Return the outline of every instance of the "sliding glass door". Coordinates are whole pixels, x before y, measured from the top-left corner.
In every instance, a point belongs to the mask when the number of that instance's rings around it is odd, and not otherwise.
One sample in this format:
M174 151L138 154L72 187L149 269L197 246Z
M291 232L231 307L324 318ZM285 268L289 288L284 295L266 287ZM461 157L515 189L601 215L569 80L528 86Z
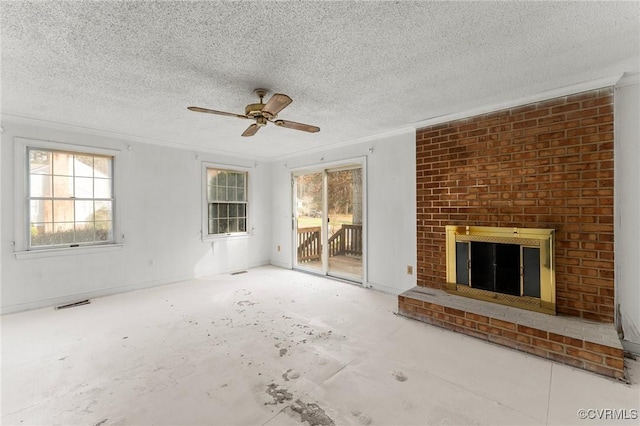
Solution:
M319 172L293 175L295 212L294 223L295 264L296 268L359 282L363 282L364 228L363 180L362 165L332 169L326 169Z
M361 281L362 277L362 258L363 252L362 239L363 225L362 196L362 168L354 168L345 170L327 171L326 176L327 185L328 229L328 267L327 274L353 279Z
M318 272L324 272L323 259L323 243L325 230L323 224L323 183L324 177L323 173L314 173L312 174L299 175L294 177L295 203L295 244L296 266L303 269L309 269Z

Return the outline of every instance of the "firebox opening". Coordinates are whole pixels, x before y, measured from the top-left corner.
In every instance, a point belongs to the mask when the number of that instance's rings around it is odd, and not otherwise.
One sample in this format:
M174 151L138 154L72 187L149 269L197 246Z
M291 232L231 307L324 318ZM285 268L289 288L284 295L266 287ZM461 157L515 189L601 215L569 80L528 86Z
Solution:
M518 296L520 295L520 247L512 244L503 244L476 242L471 242L471 283L477 287L483 289L496 292Z
M514 244L508 244L477 242L456 242L456 268L457 284L464 285L479 289L516 296L540 297L540 275L539 248L524 247Z

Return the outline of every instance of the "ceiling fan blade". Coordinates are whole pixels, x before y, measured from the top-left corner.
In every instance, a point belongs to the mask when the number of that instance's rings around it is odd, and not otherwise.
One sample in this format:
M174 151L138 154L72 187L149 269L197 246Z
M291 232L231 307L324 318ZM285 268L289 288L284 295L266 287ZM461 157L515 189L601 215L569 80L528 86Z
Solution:
M273 118L277 116L277 114L290 104L292 103L292 99L288 96L284 94L274 94L269 100L266 105L262 109L262 113L269 117L269 118Z
M290 128L291 129L309 132L311 133L315 133L320 131L320 127L300 123L284 120L277 120L273 123L280 127Z
M199 107L195 107L191 106L191 107L186 108L191 111L198 112L213 114L218 115L228 116L246 119L251 118L244 115L242 115L231 113L220 111L213 110Z
M261 127L254 123L255 124L250 125L242 134L241 136L246 137L255 135L258 130Z

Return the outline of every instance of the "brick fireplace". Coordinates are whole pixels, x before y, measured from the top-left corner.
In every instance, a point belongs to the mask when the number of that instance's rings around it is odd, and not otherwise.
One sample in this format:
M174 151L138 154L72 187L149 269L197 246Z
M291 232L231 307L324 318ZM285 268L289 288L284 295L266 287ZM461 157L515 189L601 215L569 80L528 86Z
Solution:
M428 289L442 290L446 288L446 225L555 229L555 282L556 310L559 316L584 324L592 323L613 330L614 312L614 246L613 213L614 186L613 87L607 87L418 129L416 139L417 197L417 292L439 295ZM572 365L615 377L621 377L622 350L615 338L602 342L579 341L579 335L564 336L577 346L566 346L562 336L548 330L522 336L518 348L517 321L497 330L480 332L477 322L458 308L459 320L449 316L450 324L463 329L465 318L469 326L467 334L480 333L485 337L493 335L501 338L502 344ZM411 299L402 294L399 299L400 312L430 322L434 312L443 312L430 301L429 296L419 297L411 304ZM597 345L606 346L607 341L612 345L602 353L592 349ZM484 311L487 325L492 324L491 315ZM526 331L532 323L521 327Z

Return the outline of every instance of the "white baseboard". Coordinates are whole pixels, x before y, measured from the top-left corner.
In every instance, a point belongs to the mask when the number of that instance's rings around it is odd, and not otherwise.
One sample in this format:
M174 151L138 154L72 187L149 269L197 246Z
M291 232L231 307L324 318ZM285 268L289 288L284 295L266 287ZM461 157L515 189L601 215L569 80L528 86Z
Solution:
M411 285L406 288L401 288L391 287L383 284L375 283L370 281L367 283L367 287L383 292L395 295L398 295L408 290L414 286L412 285Z
M221 271L214 274L186 274L154 280L141 282L119 286L109 287L101 289L84 292L73 293L61 296L0 307L0 315L16 313L31 310L49 307L57 306L83 300L106 296L149 288L208 276L237 272L236 270L230 270L226 271ZM262 260L248 265L248 269L270 265L269 260Z
M630 352L637 355L640 355L640 343L633 342L626 340L621 340L622 345L625 351Z
M51 307L83 300L123 293L164 285L195 278L195 274L187 274L167 278L111 287L91 291L74 293L61 296L28 302L0 307L0 314L4 315L21 312L29 310Z
M292 269L293 267L290 263L284 262L280 262L272 260L270 260L269 263L271 265L282 268L287 269Z

